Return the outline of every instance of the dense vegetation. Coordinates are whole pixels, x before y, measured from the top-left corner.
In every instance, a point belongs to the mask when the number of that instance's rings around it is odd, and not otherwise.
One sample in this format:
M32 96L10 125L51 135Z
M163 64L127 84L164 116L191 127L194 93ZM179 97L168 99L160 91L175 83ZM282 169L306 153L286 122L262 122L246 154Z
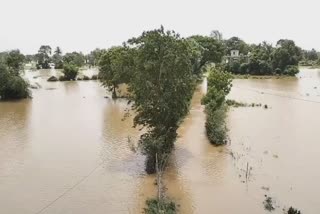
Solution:
M300 62L300 65L305 66L312 66L319 67L320 65L320 53L315 50L316 49L311 49L313 50L303 50L303 58Z
M78 74L79 69L76 64L71 64L65 63L63 66L63 71L64 77L63 77L64 79L62 80L66 80L68 81L72 80L76 80L76 78Z
M18 99L30 97L29 85L20 75L20 73L23 68L25 57L17 50L12 50L14 51L0 53L0 99L3 100L14 99Z
M227 51L232 50L240 50L240 57L227 57L223 65L225 70L235 74L267 75L289 75L293 76L299 72L298 67L299 62L302 58L302 50L295 45L294 41L290 40L279 40L275 48L272 45L265 42L257 45L249 45L245 44L242 40L235 40L232 42L227 41L225 42ZM229 46L231 43L231 49Z
M133 50L126 46L113 47L109 49L101 55L99 63L101 82L108 90L112 92L112 97L117 99L117 89L120 84L124 83L128 84L131 78L134 68L133 56L132 52Z
M227 137L227 128L225 122L226 111L227 109L225 103L225 99L226 95L230 92L231 86L231 77L229 73L213 67L209 67L208 70L209 75L207 81L207 86L208 88L206 96L203 98L202 102L205 106L205 111L207 116L206 125L205 123L207 135L210 142L215 145L221 145L226 143Z

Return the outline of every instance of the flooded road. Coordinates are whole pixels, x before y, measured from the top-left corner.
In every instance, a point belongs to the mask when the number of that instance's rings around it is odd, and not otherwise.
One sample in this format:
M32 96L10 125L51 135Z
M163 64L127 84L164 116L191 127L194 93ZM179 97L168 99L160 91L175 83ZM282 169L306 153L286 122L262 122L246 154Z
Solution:
M41 88L33 90L33 99L14 102L0 102L0 202L2 212L10 214L29 214L41 213L54 214L77 213L81 214L92 213L141 213L145 199L155 195L154 177L144 174L144 157L130 150L128 137L136 143L140 132L132 128L132 117L123 120L127 107L126 101L106 99L106 91L95 81L61 82L47 83L46 79L57 71L38 71L26 74L32 83L40 84ZM277 209L272 213L282 213L284 207L293 206L300 209L305 213L318 213L320 209L318 201L320 170L318 170L320 141L319 127L320 115L320 71L304 69L297 79L235 80L229 98L244 102L267 104L269 108L230 108L227 119L231 143L224 147L212 147L205 136L205 116L200 101L205 89L205 83L198 88L193 98L190 113L180 127L178 140L164 181L168 189L167 194L180 204L180 213L214 213L229 214L266 213L262 203L266 195L275 198ZM247 164L251 169L247 183L245 177ZM86 72L94 75L94 69Z

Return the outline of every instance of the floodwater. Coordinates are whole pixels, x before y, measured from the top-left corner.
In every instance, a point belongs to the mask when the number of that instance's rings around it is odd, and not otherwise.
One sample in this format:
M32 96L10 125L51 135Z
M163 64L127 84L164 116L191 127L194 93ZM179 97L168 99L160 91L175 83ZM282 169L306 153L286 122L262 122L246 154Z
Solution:
M0 103L0 197L1 213L16 214L28 214L45 213L49 214L126 213L141 213L146 199L157 194L153 176L147 176L144 172L144 159L142 155L131 150L129 141L135 143L141 133L132 127L132 116L124 118L128 106L126 101L104 98L107 94L97 81L60 82L49 83L45 80L57 71L34 71L26 74L32 83L42 87L33 91L33 99ZM235 80L229 98L244 102L267 104L269 108L256 107L230 108L227 119L230 139L230 143L223 147L215 147L209 144L205 134L205 116L200 101L206 89L205 82L199 86L193 98L190 113L181 125L177 142L165 175L166 195L175 200L179 205L180 213L211 213L230 214L267 213L262 204L266 194L274 199L276 208L272 213L283 213L282 209L293 206L302 210L304 214L320 212L320 205L318 197L320 172L318 168L320 143L319 125L320 117L320 71L304 69L297 78L288 79L246 80ZM84 71L89 75L95 74L95 70Z

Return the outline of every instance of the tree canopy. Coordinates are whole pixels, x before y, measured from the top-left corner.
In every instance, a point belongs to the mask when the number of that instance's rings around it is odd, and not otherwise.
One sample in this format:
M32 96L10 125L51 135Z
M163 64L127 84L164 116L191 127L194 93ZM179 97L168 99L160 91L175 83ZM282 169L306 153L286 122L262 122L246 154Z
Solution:
M200 74L203 67L209 63L220 63L225 52L224 47L222 42L212 37L196 35L197 36L192 36L188 38L191 42L194 51L196 50L199 54L195 55L193 72L195 74ZM198 50L194 49L198 47Z
M81 53L75 52L71 52L73 53L66 53L63 57L63 61L64 63L76 65L78 67L82 67L85 63L85 59L84 55L80 52Z
M120 46L116 47L113 47L109 49L101 56L99 61L100 75L101 80L104 86L108 88L112 93L112 95L115 99L117 96L116 90L120 84L124 83L128 83L132 75L134 62L133 61L133 55L132 52L134 51L127 46Z
M23 68L24 59L24 55L21 54L19 50L15 50L3 53L0 53L0 100L16 99L20 99L30 97L31 92L29 90L29 84L20 76L20 72Z
M133 77L129 84L134 102L133 107L136 112L134 120L134 125L141 125L147 128L148 132L142 135L140 142L142 143L143 150L147 156L147 172L154 172L155 160L155 155L158 154L158 157L171 151L175 140L179 121L187 114L194 87L194 84L192 72L191 55L189 43L173 31L166 31L162 28L145 32L141 36L129 40L129 44L135 48L135 72Z
M51 48L49 45L42 45L39 49L37 55L36 53L37 64L37 68L46 69L50 68L50 67L49 63L51 62L51 58L50 57L52 49Z

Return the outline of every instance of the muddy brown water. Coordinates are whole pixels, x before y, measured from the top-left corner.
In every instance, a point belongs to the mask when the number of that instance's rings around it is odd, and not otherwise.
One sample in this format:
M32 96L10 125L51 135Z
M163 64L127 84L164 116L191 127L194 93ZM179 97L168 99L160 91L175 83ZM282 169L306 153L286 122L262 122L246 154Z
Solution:
M33 90L33 99L0 103L0 197L1 213L16 214L25 214L46 213L50 214L67 213L141 213L144 206L144 200L155 195L154 177L144 174L144 157L131 151L128 141L137 142L140 132L132 127L132 117L123 120L127 107L126 100L105 99L106 92L97 81L59 82L49 83L45 80L57 71L45 71L27 72L26 75L34 85L37 81L41 88ZM318 197L320 190L318 182L320 178L319 161L320 136L319 132L320 112L320 70L303 69L296 79L235 80L229 98L244 102L267 104L269 108L230 108L227 119L230 139L230 143L223 147L214 147L209 144L204 130L205 116L200 101L206 89L205 82L198 87L193 98L190 113L181 125L177 142L164 181L168 190L166 194L179 204L180 213L209 213L232 214L265 213L262 202L267 194L274 198L276 209L273 213L283 213L282 208L290 206L297 207L305 213L320 213L320 205ZM84 71L89 75L95 74L95 70ZM246 180L247 164L250 172Z

